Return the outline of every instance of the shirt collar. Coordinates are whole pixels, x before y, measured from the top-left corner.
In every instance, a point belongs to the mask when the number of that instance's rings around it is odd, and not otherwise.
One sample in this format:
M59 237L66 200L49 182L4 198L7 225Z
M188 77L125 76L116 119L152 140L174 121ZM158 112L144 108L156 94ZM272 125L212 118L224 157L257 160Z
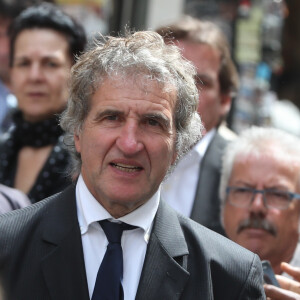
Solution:
M216 132L216 130L217 129L213 128L205 134L203 138L194 146L193 151L194 151L200 155L200 157L203 157L208 147Z
M77 205L78 219L81 231L81 234L85 234L88 230L89 226L92 226L99 221L106 219L112 220L116 220L115 218L111 216L107 210L95 199L88 189L81 175L80 174L76 187L76 201ZM154 218L156 214L158 208L160 196L160 187L157 192L144 204L139 207L135 210L128 214L118 219L117 220L124 222L131 225L139 227L143 229L145 233L145 239L148 240Z

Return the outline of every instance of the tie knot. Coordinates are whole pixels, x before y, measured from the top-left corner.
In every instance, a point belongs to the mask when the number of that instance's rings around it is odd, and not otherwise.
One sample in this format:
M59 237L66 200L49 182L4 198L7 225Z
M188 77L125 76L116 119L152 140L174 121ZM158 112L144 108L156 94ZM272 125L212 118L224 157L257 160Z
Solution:
M99 222L110 244L111 243L121 243L121 237L124 230L131 230L136 228L138 227L134 226L124 223L117 223L111 222L107 220L103 220Z

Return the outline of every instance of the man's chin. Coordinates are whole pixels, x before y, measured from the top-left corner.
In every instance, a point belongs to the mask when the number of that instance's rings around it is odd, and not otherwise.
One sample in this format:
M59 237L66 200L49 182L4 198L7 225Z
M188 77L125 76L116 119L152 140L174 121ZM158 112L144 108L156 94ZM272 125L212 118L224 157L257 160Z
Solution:
M119 195L112 194L114 195L110 195L110 203L107 203L107 207L105 207L111 214L113 210L114 212L123 216L130 213L131 212L136 209L140 206L144 204L146 201L142 201L134 195Z
M250 228L252 229L246 229L241 232L236 242L245 248L259 255L260 256L259 254L263 253L266 246L272 242L271 239L274 239L274 237L270 232L260 229L256 229Z

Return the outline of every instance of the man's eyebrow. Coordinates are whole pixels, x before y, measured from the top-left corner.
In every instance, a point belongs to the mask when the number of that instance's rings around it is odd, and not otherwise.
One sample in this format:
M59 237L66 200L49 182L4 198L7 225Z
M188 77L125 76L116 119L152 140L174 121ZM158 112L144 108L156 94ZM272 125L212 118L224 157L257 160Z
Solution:
M105 109L105 110L97 112L97 113L94 118L95 121L99 120L106 116L111 115L115 115L119 116L124 114L124 113L116 109Z
M148 114L144 114L143 117L153 119L158 121L162 123L164 127L170 128L170 122L169 118L167 118L164 114L160 113L146 113Z

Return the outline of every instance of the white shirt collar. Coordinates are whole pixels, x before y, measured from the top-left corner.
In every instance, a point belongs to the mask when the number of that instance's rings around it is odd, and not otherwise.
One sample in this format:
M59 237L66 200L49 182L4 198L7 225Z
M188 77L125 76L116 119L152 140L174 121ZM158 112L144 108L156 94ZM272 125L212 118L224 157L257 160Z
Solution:
M115 220L109 213L93 196L88 189L81 175L80 174L76 187L76 198L78 218L79 223L82 235L88 231L89 226L93 226L95 224L99 221L106 219ZM160 197L160 187L158 190L147 202L130 213L116 220L124 222L128 224L142 228L145 234L144 236L147 243L148 242L150 233L151 232L152 224L158 208Z
M216 132L216 129L214 128L212 129L204 135L204 137L194 146L192 150L196 151L200 156L202 158L204 155L206 151L208 146L213 138Z
M210 131L206 133L204 137L200 140L198 142L186 155L181 158L177 164L175 169L173 170L173 174L181 177L182 170L184 170L196 165L200 164L201 161L210 143L216 132L216 129L211 129ZM167 178L172 177L172 175Z

